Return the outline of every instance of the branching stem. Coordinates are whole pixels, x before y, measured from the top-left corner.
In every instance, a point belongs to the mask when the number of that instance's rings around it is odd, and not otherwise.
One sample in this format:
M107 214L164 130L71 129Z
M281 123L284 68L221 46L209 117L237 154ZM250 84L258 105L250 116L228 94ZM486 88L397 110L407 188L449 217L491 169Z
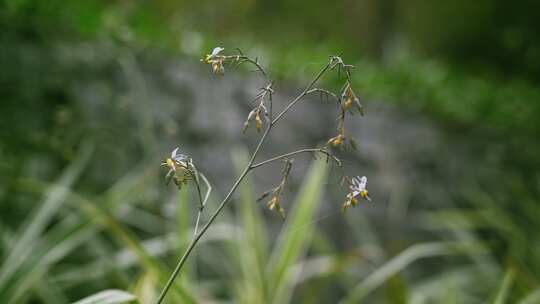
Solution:
M268 124L266 129L259 141L248 163L229 191L220 204L200 231L194 235L194 237L177 264L173 272L167 281L155 304L161 304L173 283L178 276L187 259L199 241L210 227L226 205L240 184L249 172L254 169L271 161L277 160L278 158L271 159L255 165L254 162L260 150L272 128L293 106L306 96L316 83L330 68L336 64L333 56L328 63L323 68L299 95L294 99ZM229 56L240 58L236 60L244 60L254 64L265 77L266 73L257 60L253 60L243 55ZM196 225L197 227L200 219L200 211L199 213ZM292 155L309 151L298 152L291 154ZM332 156L328 154L326 156Z
M320 153L325 155L334 161L339 166L341 166L341 160L340 160L336 157L330 153L324 148L305 148L307 149L302 149L277 156L271 158L261 162L252 165L250 169L254 169L265 165L275 161L288 158L288 157L304 153Z
M198 210L197 217L195 224L194 233L194 238L197 234L200 221L202 213L205 207L210 194L212 190L212 187L205 175L199 172L198 173L201 178L202 178L206 185L207 189L204 199L202 197L200 187L198 180L196 180L196 184L198 195L200 201L200 205Z

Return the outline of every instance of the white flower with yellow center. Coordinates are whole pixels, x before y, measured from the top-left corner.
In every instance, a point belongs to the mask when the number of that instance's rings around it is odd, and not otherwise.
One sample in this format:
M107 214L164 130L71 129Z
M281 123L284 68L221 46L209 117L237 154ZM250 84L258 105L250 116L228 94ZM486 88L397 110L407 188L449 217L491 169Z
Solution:
M367 183L367 178L364 176L361 177L357 176L352 179L349 188L350 191L347 196L347 199L343 205L343 208L346 208L350 206L356 206L358 203L358 197L371 201L368 190L366 189Z
M224 72L224 67L223 65L225 58L224 56L218 55L225 49L221 47L217 47L215 48L214 48L211 54L207 54L204 59L204 62L211 65L212 66L212 70L214 74L223 74Z
M176 185L179 186L184 183L185 184L190 177L190 162L189 157L183 154L178 153L179 148L177 146L171 153L170 157L164 160L161 165L170 168L166 176L166 183L167 185L173 178Z

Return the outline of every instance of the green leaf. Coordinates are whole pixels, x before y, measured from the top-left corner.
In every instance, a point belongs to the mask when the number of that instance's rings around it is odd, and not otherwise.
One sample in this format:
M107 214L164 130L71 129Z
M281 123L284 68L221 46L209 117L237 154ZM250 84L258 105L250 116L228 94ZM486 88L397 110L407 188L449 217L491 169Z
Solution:
M46 234L41 238L43 238L25 261L15 277L14 290L5 303L18 303L23 301L21 299L28 295L29 291L33 288L40 285L45 278L51 267L63 259L75 249L86 242L97 233L98 227L89 225L89 222L81 221L75 216L63 219L60 223L56 225Z
M317 160L312 165L309 171L297 197L293 204L293 208L289 215L275 247L272 253L267 270L270 280L270 293L273 303L289 303L294 286L292 286L292 266L302 257L312 240L315 229L314 217L322 199L324 186L326 181L327 174L327 167L324 160Z
M531 292L524 298L517 303L519 304L531 304L540 303L540 288L537 288Z
M69 192L69 188L73 185L82 173L92 155L93 147L90 143L83 144L78 156L62 174L56 182L48 189L42 202L37 204L35 210L32 215L28 216L25 221L21 226L15 238L13 238L18 240L11 246L9 254L5 259L0 268L0 293L11 278L24 263L27 257L31 254L36 242L40 237L50 222L64 203Z
M412 263L420 259L431 257L450 255L463 254L475 249L484 252L483 248L474 243L466 244L447 242L434 242L429 243L413 245L394 257L377 269L365 279L358 284L341 303L346 304L360 303L362 299L393 276L403 270Z
M514 279L515 273L513 269L508 269L505 274L502 281L501 286L497 294L493 303L496 304L502 304L507 303L508 295Z
M115 304L131 302L137 298L133 295L124 291L120 290L111 289L111 290L102 291L90 296L73 303L74 304Z
M264 220L261 215L261 205L256 202L250 177L248 175L244 180L239 189L240 193L240 217L239 221L242 225L242 234L239 238L237 247L239 263L242 270L242 281L239 282L240 288L238 294L240 302L247 303L266 303L267 287L265 276L265 269L267 258L267 250L268 246ZM248 161L247 151L238 149L233 152L233 159L237 173L241 173Z

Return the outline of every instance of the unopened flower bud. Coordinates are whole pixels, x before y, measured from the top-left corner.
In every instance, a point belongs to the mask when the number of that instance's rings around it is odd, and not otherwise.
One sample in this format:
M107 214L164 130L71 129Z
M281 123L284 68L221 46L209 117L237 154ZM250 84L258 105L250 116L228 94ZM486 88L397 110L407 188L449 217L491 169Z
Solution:
M269 210L274 210L278 212L284 219L285 215L285 210L281 207L280 202L279 196L275 195L267 204L267 208L268 206Z
M255 120L257 132L260 132L262 128L263 124L263 122L260 116L260 112L258 111L255 117Z
M348 109L352 108L354 102L352 97L351 99L350 97L346 99L343 104L343 109L346 110L350 110Z
M328 144L333 145L331 146L337 147L341 146L344 142L345 138L343 134L340 134L330 139L327 143Z

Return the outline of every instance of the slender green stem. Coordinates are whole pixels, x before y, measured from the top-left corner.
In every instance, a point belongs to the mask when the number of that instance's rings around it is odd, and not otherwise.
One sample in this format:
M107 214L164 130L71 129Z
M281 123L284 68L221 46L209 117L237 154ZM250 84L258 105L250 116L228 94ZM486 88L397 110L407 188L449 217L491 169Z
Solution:
M175 268L165 285L156 302L156 304L161 304L173 283L179 274L184 264L198 242L210 227L214 221L226 205L242 181L249 172L254 169L253 164L257 155L259 152L274 124L278 122L281 117L285 114L299 101L300 101L330 67L332 63L332 60L323 68L309 84L300 95L299 95L292 101L279 113L277 117L270 122L252 154L251 158L245 168L242 172L218 207L198 234L194 237Z
M222 58L230 60L234 60L239 61L248 62L254 65L261 74L266 78L268 78L268 76L265 70L264 69L257 60L244 55L230 55L228 56L221 56L221 58Z
M200 239L205 233L209 228L225 206L246 175L251 170L251 166L256 156L269 132L271 128L271 125L268 125L267 129L261 138L248 164L245 168L221 203L201 230L193 239L186 250L169 278L156 303L161 304L168 291L172 285L174 281L179 274L185 262L196 245Z
M255 164L250 168L254 169L258 167L263 166L272 162L292 156L304 153L321 153L331 157L340 165L341 164L340 160L331 155L326 149L322 148L306 148L276 156L261 162Z
M271 125L272 125L278 122L284 114L285 114L298 102L305 96L309 93L307 92L312 89L312 88L315 84L324 74L330 67L331 66L331 62L330 62L321 70L311 82L304 90L301 94L297 96L294 100L287 105L285 109L281 112L271 121Z

